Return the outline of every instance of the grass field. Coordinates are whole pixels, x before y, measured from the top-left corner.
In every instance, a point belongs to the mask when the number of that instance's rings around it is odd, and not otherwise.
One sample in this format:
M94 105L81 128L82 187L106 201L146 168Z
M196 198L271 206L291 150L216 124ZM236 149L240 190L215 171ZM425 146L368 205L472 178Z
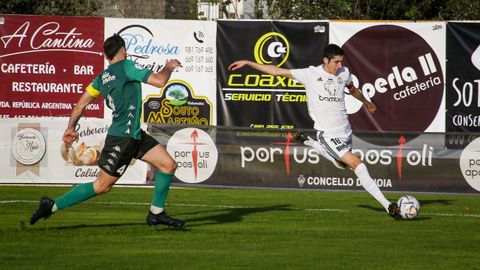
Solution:
M188 220L184 230L174 230L163 227L147 227L145 221L152 189L115 187L110 193L57 213L47 220L41 220L34 226L29 226L28 221L41 196L48 195L54 198L66 191L68 187L0 186L0 269L227 269L480 269L480 196L414 194L422 205L421 214L416 220L400 221L390 218L366 192L320 192L230 189L171 189L167 207L169 214ZM392 201L402 194L386 194Z

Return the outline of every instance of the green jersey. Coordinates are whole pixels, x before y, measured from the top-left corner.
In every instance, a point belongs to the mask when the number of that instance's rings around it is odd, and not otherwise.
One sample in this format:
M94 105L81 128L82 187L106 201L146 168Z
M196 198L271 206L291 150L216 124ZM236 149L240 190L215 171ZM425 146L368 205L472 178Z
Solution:
M91 95L95 97L101 94L104 98L108 107L113 111L113 117L111 126L110 126L107 134L122 137L130 137L136 139L140 139L141 135L140 123L141 119L142 94L141 87L142 82L147 82L148 78L152 71L145 69L138 69L133 61L129 60L122 60L111 65L96 77L92 83L87 88L87 92Z

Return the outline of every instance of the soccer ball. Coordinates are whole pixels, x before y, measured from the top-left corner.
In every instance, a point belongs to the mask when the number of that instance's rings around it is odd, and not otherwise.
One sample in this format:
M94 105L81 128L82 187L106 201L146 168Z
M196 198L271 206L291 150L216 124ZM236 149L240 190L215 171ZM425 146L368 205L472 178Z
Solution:
M400 216L404 219L411 219L415 218L418 214L420 210L420 204L416 198L410 195L404 195L397 200L397 204L400 210L399 212Z

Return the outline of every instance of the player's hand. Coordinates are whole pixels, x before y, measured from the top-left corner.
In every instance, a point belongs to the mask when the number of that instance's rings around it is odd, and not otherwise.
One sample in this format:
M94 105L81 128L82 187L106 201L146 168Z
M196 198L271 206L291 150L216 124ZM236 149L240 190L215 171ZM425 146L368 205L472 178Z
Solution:
M368 110L370 113L374 113L377 109L376 105L369 101L367 101L366 105Z
M62 141L63 140L66 144L70 145L74 143L72 142L77 142L79 137L78 133L72 128L67 128L67 129L64 133Z
M181 67L182 67L181 63L176 59L169 59L171 60L166 60L165 64L165 68L170 69L168 70L174 71L176 68Z
M241 61L237 61L231 64L228 68L228 70L233 71L241 68L248 64L248 61L244 60L239 60Z

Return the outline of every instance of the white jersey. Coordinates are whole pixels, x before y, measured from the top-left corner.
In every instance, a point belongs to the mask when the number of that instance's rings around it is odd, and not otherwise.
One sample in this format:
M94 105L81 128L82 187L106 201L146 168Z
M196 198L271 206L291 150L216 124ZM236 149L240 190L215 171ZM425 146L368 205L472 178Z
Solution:
M328 73L323 69L323 65L315 67L311 66L307 68L290 70L294 78L304 85L306 89L308 112L314 123L314 129L323 131L327 134L343 133L351 130L345 105L345 86L351 83L351 77L348 68L342 67L336 75Z

